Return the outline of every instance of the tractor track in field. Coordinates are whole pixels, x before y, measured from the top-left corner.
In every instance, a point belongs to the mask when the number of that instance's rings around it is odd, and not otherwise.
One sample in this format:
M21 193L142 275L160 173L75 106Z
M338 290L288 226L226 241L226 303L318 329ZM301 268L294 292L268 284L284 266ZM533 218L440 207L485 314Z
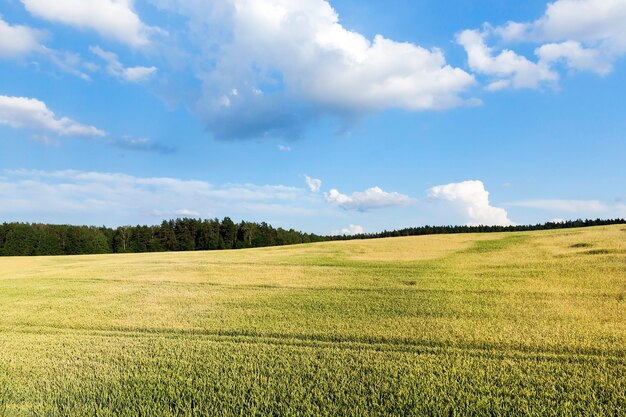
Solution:
M541 349L531 346L512 346L504 344L490 344L439 342L393 338L362 338L347 336L331 336L275 333L269 334L256 333L251 331L214 331L199 329L116 328L110 329L82 327L44 326L20 326L22 327L0 328L0 343L4 334L15 333L37 335L68 334L85 337L115 338L174 339L192 339L221 344L235 344L281 346L296 348L304 348L379 352L384 353L406 353L418 355L430 355L451 354L497 360L514 359L559 362L577 362L600 361L626 365L626 351L618 350L562 349Z
M473 295L512 296L523 296L524 298L545 299L557 297L565 298L606 299L612 299L617 297L622 293L610 292L585 293L581 291L541 291L486 289L473 289L421 288L411 283L406 283L401 287L389 287L383 288L374 286L370 287L312 286L285 285L273 284L233 284L205 281L189 282L170 280L154 281L154 285L174 285L183 287L201 287L242 291L251 290L288 291L307 293L325 292L342 293L368 293L385 295L394 294L402 295L413 294L429 294L438 293L442 294L461 295L469 294ZM78 279L68 279L64 282L89 283L110 283L137 284L146 285L149 281L132 280L124 279L94 278L87 279L82 278ZM414 278L410 276L405 278ZM425 278L421 276L417 278Z

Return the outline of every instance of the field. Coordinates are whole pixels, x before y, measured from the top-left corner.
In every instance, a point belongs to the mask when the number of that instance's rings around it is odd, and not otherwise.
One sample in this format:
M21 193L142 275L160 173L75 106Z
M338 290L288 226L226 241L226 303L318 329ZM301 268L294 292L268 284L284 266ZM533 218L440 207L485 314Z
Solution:
M374 415L452 415L626 416L626 229L623 225L593 228L519 233L431 236L327 243L235 251L22 258L0 258L0 415L17 416L123 416Z

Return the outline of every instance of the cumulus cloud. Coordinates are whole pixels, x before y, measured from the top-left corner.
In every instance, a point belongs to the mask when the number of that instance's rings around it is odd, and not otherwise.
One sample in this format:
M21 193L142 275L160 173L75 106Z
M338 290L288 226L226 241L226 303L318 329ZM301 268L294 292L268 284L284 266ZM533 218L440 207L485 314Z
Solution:
M320 179L311 178L311 177L305 175L305 180L307 185L312 193L317 193L320 191L322 183Z
M153 66L149 67L138 66L136 67L130 67L124 68L121 75L124 80L131 82L139 82L147 80L157 72L157 68Z
M608 51L619 53L626 51L626 28L624 24L626 17L626 2L622 0L557 0L547 5L544 15L535 21L522 23L510 22L501 29L504 38L508 40L552 40L556 41L569 40L575 40L587 43L595 43L600 47ZM510 30L513 26L516 30Z
M93 126L82 124L67 117L57 117L47 106L44 102L34 98L3 96L0 96L0 124L7 125L19 129L27 129L42 133L48 133L65 136L103 137L107 133Z
M386 192L378 187L374 187L368 189L363 192L355 192L351 195L346 195L341 193L335 189L331 189L325 196L327 202L347 210L365 211L390 207L405 206L409 205L412 201L410 197L396 192Z
M180 2L172 0L152 0L163 9L188 17L190 38L202 52L200 61L195 62L196 75L202 84L202 95L192 103L194 111L218 138L242 138L260 136L298 136L304 125L326 115L348 118L370 112L393 108L415 111L448 108L465 104L462 93L475 82L473 76L462 70L448 65L440 49L427 49L409 42L397 42L379 35L369 39L357 32L346 29L340 22L338 14L326 0L227 0L223 2Z
M590 71L605 74L610 71L612 62L626 53L626 0L558 0L548 5L543 16L534 22L520 24L523 30L518 32L517 40L535 40L542 42L554 43L557 47L557 56L563 57L567 66L573 69Z
M163 177L141 177L117 173L79 171L75 170L51 171L21 170L0 172L0 214L6 219L41 221L81 222L99 224L106 220L115 224L142 222L154 216L164 218L176 216L195 217L212 213L223 215L252 217L252 220L280 222L286 219L319 215L319 208L311 208L314 203L305 189L278 185L233 184L215 185L205 181Z
M32 139L37 142L49 146L57 146L61 143L50 135L56 136L81 137L92 139L116 147L127 150L153 152L169 154L177 150L173 147L154 142L146 138L133 138L128 136L114 137L102 130L93 126L80 123L70 118L57 116L44 102L34 98L4 96L0 95L0 125L5 125L17 129L23 129L33 132Z
M505 209L491 206L489 199L489 192L485 189L484 184L480 181L475 180L436 186L430 189L427 193L431 199L449 203L462 212L466 218L468 225L499 225L506 226L515 224L509 218Z
M566 41L559 43L551 43L545 44L536 49L536 53L540 60L544 65L551 65L558 62L564 62L566 66L574 70L594 72L600 75L605 75L612 71L612 65L609 58L598 49L590 48L585 48L580 42L572 41Z
M141 82L147 80L157 72L157 68L153 66L149 67L144 67L140 66L134 67L126 67L120 62L118 57L115 53L103 50L103 49L97 46L90 47L90 51L102 59L107 63L106 70L109 74L128 82Z
M49 21L61 23L83 29L92 29L104 37L136 47L145 45L150 42L150 34L157 30L145 25L133 9L134 0L56 0L52 1L46 0L21 0L28 12L35 16Z
M8 23L0 15L0 57L11 58L26 55L32 52L40 52L42 49L41 41L43 37L43 33L37 30L26 26L18 25L13 26Z
M548 4L543 16L532 22L509 22L503 26L493 27L487 24L482 31L470 30L462 32L457 39L466 50L470 67L476 72L494 77L490 82L491 89L510 87L517 88L535 88L544 82L552 82L556 80L556 67L561 65L570 70L592 72L603 76L611 72L614 61L626 54L626 0L557 0ZM493 36L501 43L510 44L518 42L524 42L538 45L534 52L538 59L534 62L508 49L502 51L494 56L493 49L486 46L485 38L489 36Z
M510 50L506 49L494 56L493 49L485 44L487 33L476 30L465 30L457 36L457 42L464 47L467 53L469 66L474 71L494 77L487 88L492 91L509 87L514 88L536 88L545 82L554 82L558 80L558 74L552 70L546 62L541 61L536 63Z
M365 232L363 227L359 225L350 225L346 228L343 228L339 230L336 230L331 233L334 235L341 235L348 236L353 235L364 234Z
M84 64L77 53L55 50L47 47L42 43L45 37L43 31L20 25L9 25L0 15L0 58L13 59L18 59L25 56L34 55L45 58L61 70L67 73L81 78L85 80L90 80L90 78L83 70Z

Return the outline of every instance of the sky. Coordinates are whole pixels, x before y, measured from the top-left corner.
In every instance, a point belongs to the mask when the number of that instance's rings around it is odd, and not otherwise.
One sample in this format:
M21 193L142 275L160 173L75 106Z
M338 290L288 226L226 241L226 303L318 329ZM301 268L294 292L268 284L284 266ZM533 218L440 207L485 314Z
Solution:
M267 222L275 226L317 233L365 233L431 224L530 224L569 219L626 217L626 0L570 0L513 2L509 0L389 0L384 2L357 0L4 0L0 5L0 221L103 225L154 224L175 217L214 218Z

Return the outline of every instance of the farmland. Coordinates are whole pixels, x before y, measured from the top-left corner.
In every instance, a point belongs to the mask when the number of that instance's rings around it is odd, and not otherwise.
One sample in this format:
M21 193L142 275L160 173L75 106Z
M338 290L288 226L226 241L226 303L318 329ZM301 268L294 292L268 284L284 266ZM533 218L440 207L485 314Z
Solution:
M616 226L533 232L426 236L312 244L232 251L0 258L0 415L104 415L222 416L257 415L578 415L611 416L626 415L626 227Z

